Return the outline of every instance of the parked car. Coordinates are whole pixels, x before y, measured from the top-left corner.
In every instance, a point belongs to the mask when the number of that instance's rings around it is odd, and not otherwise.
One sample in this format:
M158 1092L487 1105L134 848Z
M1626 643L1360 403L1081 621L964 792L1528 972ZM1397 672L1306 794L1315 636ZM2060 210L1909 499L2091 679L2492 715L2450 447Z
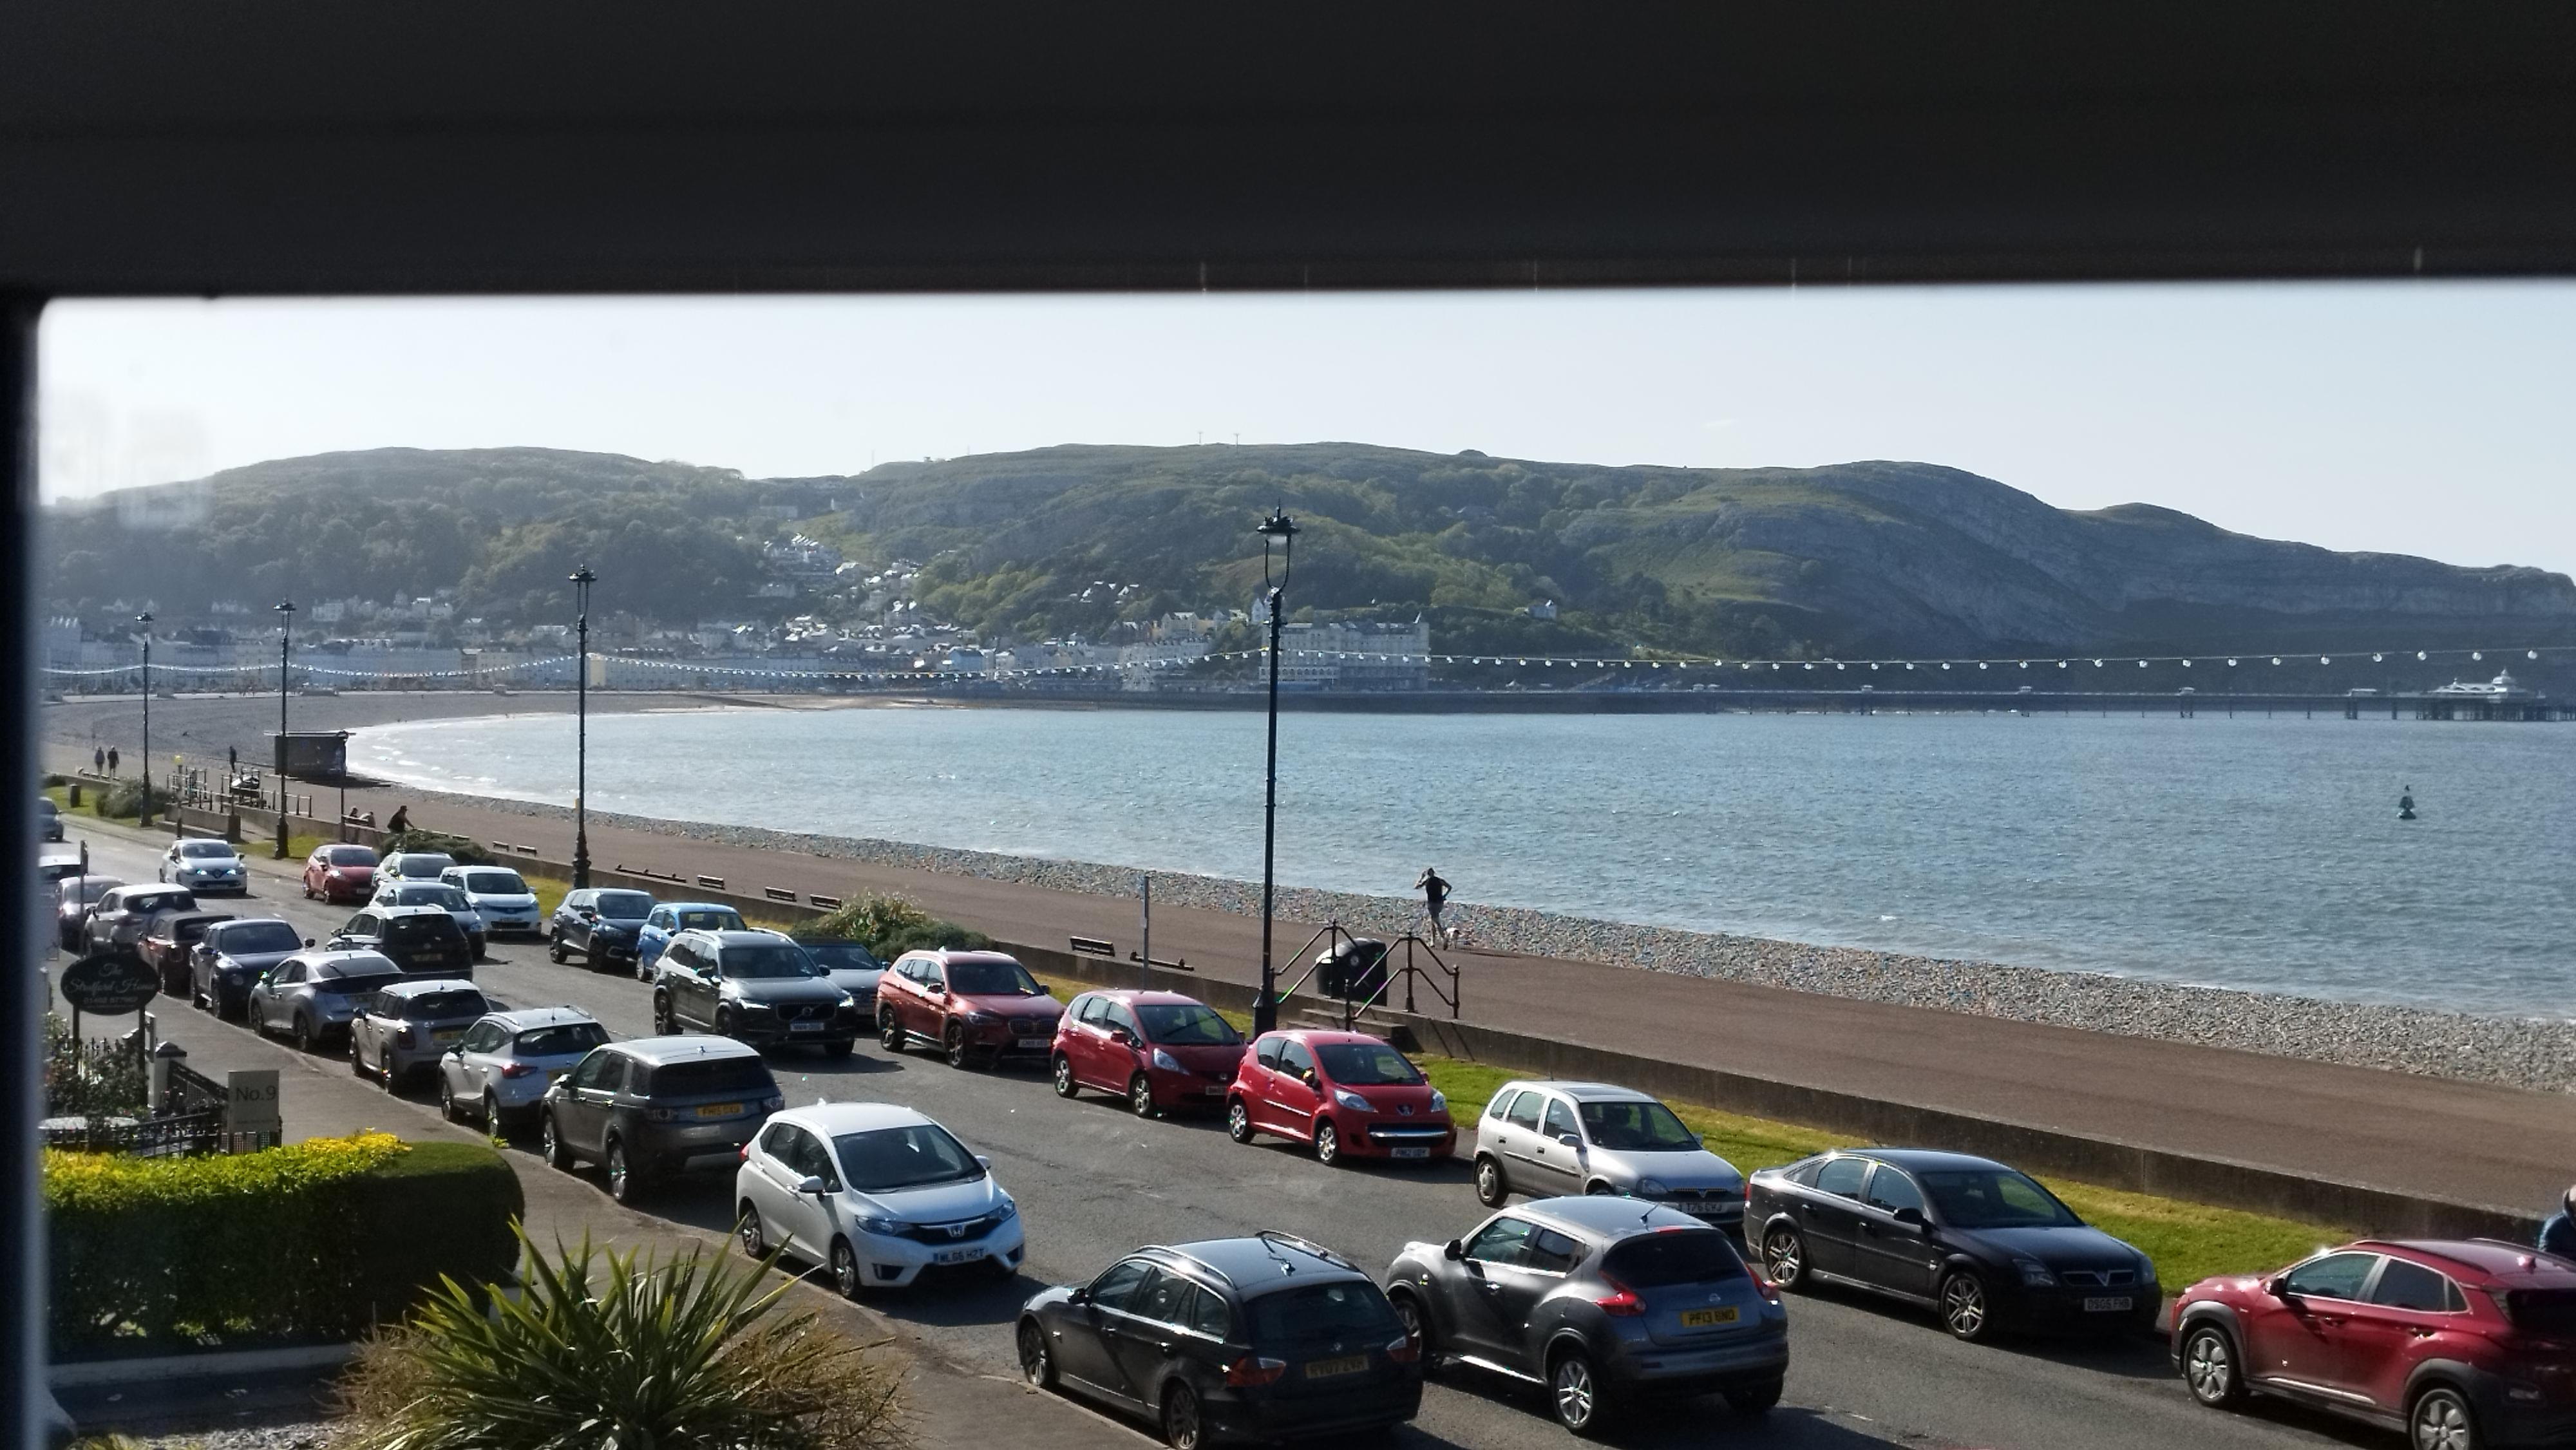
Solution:
M371 897L379 864L377 853L369 847L351 844L330 844L317 847L306 860L301 885L306 899L317 899L330 903L352 903Z
M468 906L477 914L487 935L538 936L544 928L537 897L517 871L506 868L487 866L452 866L441 873L439 880L461 892Z
M2152 1329L2162 1301L2153 1264L2143 1252L2085 1223L2036 1181L2002 1164L1969 1155L1919 1150L1873 1148L1826 1153L1751 1176L1745 1224L1774 1283L1798 1290L1822 1281L1845 1284L1933 1308L1951 1334L1967 1342L1987 1339L2004 1330L2136 1332Z
M1221 1437L1268 1440L1376 1435L1416 1415L1423 1385L1420 1346L1374 1281L1340 1255L1290 1235L1266 1232L1250 1237L1140 1248L1084 1284L1054 1286L1033 1296L1022 1309L1015 1335L1020 1368L1031 1385L1066 1391L1154 1421L1168 1444L1193 1450Z
M442 880L423 880L388 877L380 879L370 899L370 906L381 909L404 907L432 907L446 912L462 932L474 958L478 960L484 955L486 944L486 923L461 889Z
M908 1106L846 1101L789 1109L773 1116L744 1155L736 1180L738 1234L746 1254L765 1259L773 1248L829 1270L840 1293L855 1300L865 1289L909 1287L928 1269L970 1266L1006 1278L1016 1274L1026 1250L1016 1204L991 1175L989 1159L973 1154L943 1126Z
M357 913L325 943L333 949L359 949L381 953L408 974L472 978L474 957L468 940L448 911L438 906L370 906Z
M655 903L651 895L638 890L587 888L567 892L550 921L550 960L561 965L577 950L590 968L597 969L636 961L639 931Z
M137 956L157 974L164 994L176 998L190 995L190 954L212 925L234 919L232 914L185 909L156 913L151 919L137 948Z
M360 998L403 979L400 970L390 959L373 951L330 948L289 955L252 985L247 998L247 1014L255 1031L263 1035L284 1030L299 1051L310 1053L346 1033Z
M130 885L115 887L101 895L83 923L82 949L90 953L109 952L131 956L139 955L139 945L152 917L163 911L196 909L196 898L188 888L169 885Z
M349 1046L353 1071L375 1074L388 1091L395 1091L418 1071L434 1066L493 1005L472 984L446 979L402 980L383 987L360 1000L349 1025Z
M213 923L189 953L192 1004L226 1019L243 1014L252 984L286 957L315 945L311 938L300 938L290 922L273 919L234 919Z
M698 1029L766 1048L809 1042L836 1058L848 1056L867 1024L854 999L824 976L794 941L774 931L688 931L674 935L660 959L653 996L655 1030L669 1037Z
M660 902L651 907L637 933L636 970L639 979L651 981L660 955L672 936L682 930L741 931L749 926L734 908L717 903L693 902Z
M384 856L376 867L375 876L380 879L397 878L420 880L436 880L446 870L458 864L448 853L428 851L399 851Z
M657 1181L671 1175L736 1165L766 1117L785 1105L770 1071L754 1047L725 1038L664 1036L609 1043L594 1049L546 1091L539 1110L544 1157L566 1172L589 1160L603 1165L612 1197L630 1204Z
M876 993L886 967L863 943L846 941L800 942L808 956L833 984L850 994L858 1004L864 1021L874 1023Z
M1171 992L1116 990L1085 993L1070 1002L1058 1022L1050 1060L1057 1094L1070 1100L1085 1087L1120 1095L1139 1117L1182 1106L1221 1109L1244 1055L1243 1039L1223 1018L1197 1000Z
M36 798L36 807L39 839L48 842L61 842L66 838L59 809L50 798L41 795Z
M915 1042L940 1048L951 1066L996 1065L1008 1059L1042 1059L1051 1050L1062 1007L1015 958L999 952L939 950L907 952L881 976L875 1001L880 1042L888 1052L900 1052Z
M249 891L246 865L230 842L211 838L193 838L176 841L164 853L157 866L157 880L185 887L202 894L229 893L247 895Z
M590 1050L611 1040L607 1029L588 1014L569 1005L493 1012L473 1024L439 1062L441 1111L453 1122L472 1115L490 1132L508 1133L533 1120L546 1089L577 1065Z
M49 886L66 879L84 874L84 859L78 852L49 852L40 856L37 867L37 880Z
M76 952L82 949L88 920L105 896L128 883L113 876L93 874L86 876L77 876L57 882L55 901L55 933L58 944L65 951Z
M1634 1090L1595 1083L1515 1080L1497 1091L1478 1123L1475 1159L1477 1197L1489 1208L1502 1208L1513 1191L1540 1197L1592 1193L1622 1194L1668 1205L1742 1237L1745 1178L1733 1164L1709 1151L1660 1100Z
M1453 1153L1457 1136L1445 1099L1404 1056L1382 1040L1355 1032L1299 1029L1264 1034L1245 1050L1226 1101L1228 1131L1236 1142L1250 1144L1262 1133L1310 1144L1320 1162L1338 1166L1351 1156L1401 1160L1444 1159Z
M2173 1360L2196 1401L2215 1408L2234 1408L2257 1392L2406 1432L2415 1450L2477 1450L2566 1445L2576 1432L2576 1264L2499 1241L2365 1241L2321 1252L2276 1274L2217 1277L2190 1286L2177 1299L2170 1339Z
M1778 1404L1789 1359L1786 1312L1775 1289L1746 1268L1732 1237L1679 1210L1594 1194L1543 1198L1495 1214L1472 1232L1447 1244L1408 1243L1386 1276L1394 1309L1422 1346L1427 1370L1451 1358L1544 1387L1559 1422L1579 1435L1601 1434L1632 1404L1647 1397L1719 1394L1739 1413L1762 1414Z

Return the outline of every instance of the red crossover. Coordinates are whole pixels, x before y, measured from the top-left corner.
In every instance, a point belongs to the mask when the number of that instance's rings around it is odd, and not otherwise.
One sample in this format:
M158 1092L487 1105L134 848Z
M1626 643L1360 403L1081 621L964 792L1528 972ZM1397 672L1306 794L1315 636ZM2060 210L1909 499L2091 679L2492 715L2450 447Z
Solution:
M1180 994L1153 991L1119 990L1085 993L1068 1005L1056 1028L1051 1063L1057 1094L1072 1099L1085 1087L1123 1095L1139 1117L1182 1106L1216 1108L1222 1104L1244 1054L1243 1040L1231 1025L1204 1004Z
M896 1053L917 1042L938 1048L954 1068L1018 1058L1041 1059L1050 1051L1063 1008L1013 957L999 952L934 950L907 952L882 974L875 994L880 1044Z
M327 844L315 849L304 864L302 888L307 899L318 899L331 903L363 902L372 895L378 857L376 852L365 846L345 844Z
M2250 1392L2266 1393L2406 1431L2415 1450L2492 1450L2508 1446L2564 1445L2576 1436L2576 1264L2502 1241L2362 1241L2317 1255L2274 1275L2205 1279L2177 1300L2171 1344L2173 1358L2194 1398L2213 1407L2234 1406Z
M1451 1155L1457 1137L1445 1099L1404 1056L1378 1038L1347 1031L1293 1030L1262 1035L1243 1054L1227 1104L1229 1134L1238 1142L1249 1143L1261 1133L1311 1144L1319 1160L1332 1165L1347 1156L1393 1159L1442 1159Z

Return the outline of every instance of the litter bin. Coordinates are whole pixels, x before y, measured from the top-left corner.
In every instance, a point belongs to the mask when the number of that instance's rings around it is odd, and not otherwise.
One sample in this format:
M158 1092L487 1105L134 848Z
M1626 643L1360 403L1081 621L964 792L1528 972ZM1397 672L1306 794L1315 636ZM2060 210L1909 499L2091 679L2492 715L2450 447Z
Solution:
M1314 979L1323 995L1337 999L1368 1000L1384 990L1387 979L1387 944L1379 939L1354 937L1340 940L1318 957Z

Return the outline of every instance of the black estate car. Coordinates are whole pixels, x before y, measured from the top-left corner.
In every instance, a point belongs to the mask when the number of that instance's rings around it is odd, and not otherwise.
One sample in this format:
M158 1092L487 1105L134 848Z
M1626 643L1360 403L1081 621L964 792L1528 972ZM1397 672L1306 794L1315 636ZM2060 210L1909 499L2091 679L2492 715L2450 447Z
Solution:
M808 1043L824 1048L833 1057L847 1057L870 1019L859 1010L855 998L825 975L798 944L783 935L766 931L686 930L672 937L658 959L653 1002L656 1031L675 1036L694 1028L764 1047Z
M2151 1332L2161 1304L2154 1264L2138 1249L2087 1225L2038 1182L2004 1165L1968 1155L1920 1150L1868 1148L1829 1153L1754 1174L1748 1182L1746 1229L1774 1282L1792 1290L1834 1281L1934 1308L1951 1334L1968 1341L1985 1340L2001 1330Z
M730 1038L666 1036L615 1042L597 1047L547 1090L538 1107L544 1157L554 1166L569 1171L585 1160L602 1164L613 1197L630 1203L657 1179L700 1170L737 1168L743 1148L785 1100L758 1051Z
M1682 1211L1613 1194L1540 1199L1497 1212L1464 1238L1443 1244L1409 1243L1388 1271L1388 1292L1397 1312L1421 1340L1427 1369L1452 1360L1544 1387L1559 1422L1577 1434L1600 1434L1630 1401L1645 1397L1721 1394L1738 1413L1761 1414L1778 1404L1789 1359L1785 1311L1775 1291L1747 1269L1730 1235Z
M426 906L371 906L357 913L325 944L336 949L361 949L377 952L393 960L404 974L472 978L474 955L466 934L444 907Z
M1027 1301L1017 1327L1018 1358L1025 1377L1039 1387L1064 1389L1154 1419L1174 1450L1196 1450L1218 1436L1269 1439L1376 1432L1414 1417L1421 1395L1420 1345L1369 1277L1337 1254L1289 1235L1266 1232L1252 1237L1139 1249L1084 1285L1050 1287Z
M617 967L631 969L637 960L639 934L655 903L653 896L640 890L586 888L567 892L548 924L549 958L558 965L566 962L570 953L579 952L590 968Z
M214 924L188 954L192 1004L229 1019L242 1013L252 984L286 957L315 944L309 938L300 938L294 927L282 919L235 919Z

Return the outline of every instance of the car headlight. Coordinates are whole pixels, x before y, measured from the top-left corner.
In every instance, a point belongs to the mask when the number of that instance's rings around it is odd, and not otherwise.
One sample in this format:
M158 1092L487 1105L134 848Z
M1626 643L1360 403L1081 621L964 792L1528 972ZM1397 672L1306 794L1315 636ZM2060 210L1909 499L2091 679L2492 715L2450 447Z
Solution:
M901 1233L905 1226L903 1222L890 1216L853 1213L853 1224L862 1231L883 1236L893 1236Z
M1365 1097L1345 1089L1336 1088L1334 1092L1335 1101L1341 1106L1352 1111L1368 1113L1375 1111L1372 1104Z
M1445 1113L1449 1109L1445 1094L1436 1088L1431 1095L1430 1104L1430 1110L1435 1113Z
M1639 1180L1634 1189L1636 1196L1647 1198L1661 1198L1669 1193L1669 1187L1660 1180L1652 1178L1644 1178Z
M858 1005L858 1001L854 995L844 991L837 1000L836 1006L838 1010L846 1011L855 1009Z
M992 1012L978 1010L966 1013L963 1020L971 1025L986 1026L996 1024L1004 1019Z
M770 1004L758 1001L737 999L736 1005L742 1010L748 1013L769 1013L774 1010Z
M2015 1263L2023 1287L2034 1288L2054 1287L2057 1282L2052 1272L2045 1266L2034 1260L2016 1258Z
M1149 1060L1152 1066L1163 1071L1177 1073L1184 1071L1182 1065L1165 1050L1156 1047Z
M2142 1253L2138 1255L2139 1261L2138 1278L2142 1284L2155 1284L2157 1276L2154 1262Z

